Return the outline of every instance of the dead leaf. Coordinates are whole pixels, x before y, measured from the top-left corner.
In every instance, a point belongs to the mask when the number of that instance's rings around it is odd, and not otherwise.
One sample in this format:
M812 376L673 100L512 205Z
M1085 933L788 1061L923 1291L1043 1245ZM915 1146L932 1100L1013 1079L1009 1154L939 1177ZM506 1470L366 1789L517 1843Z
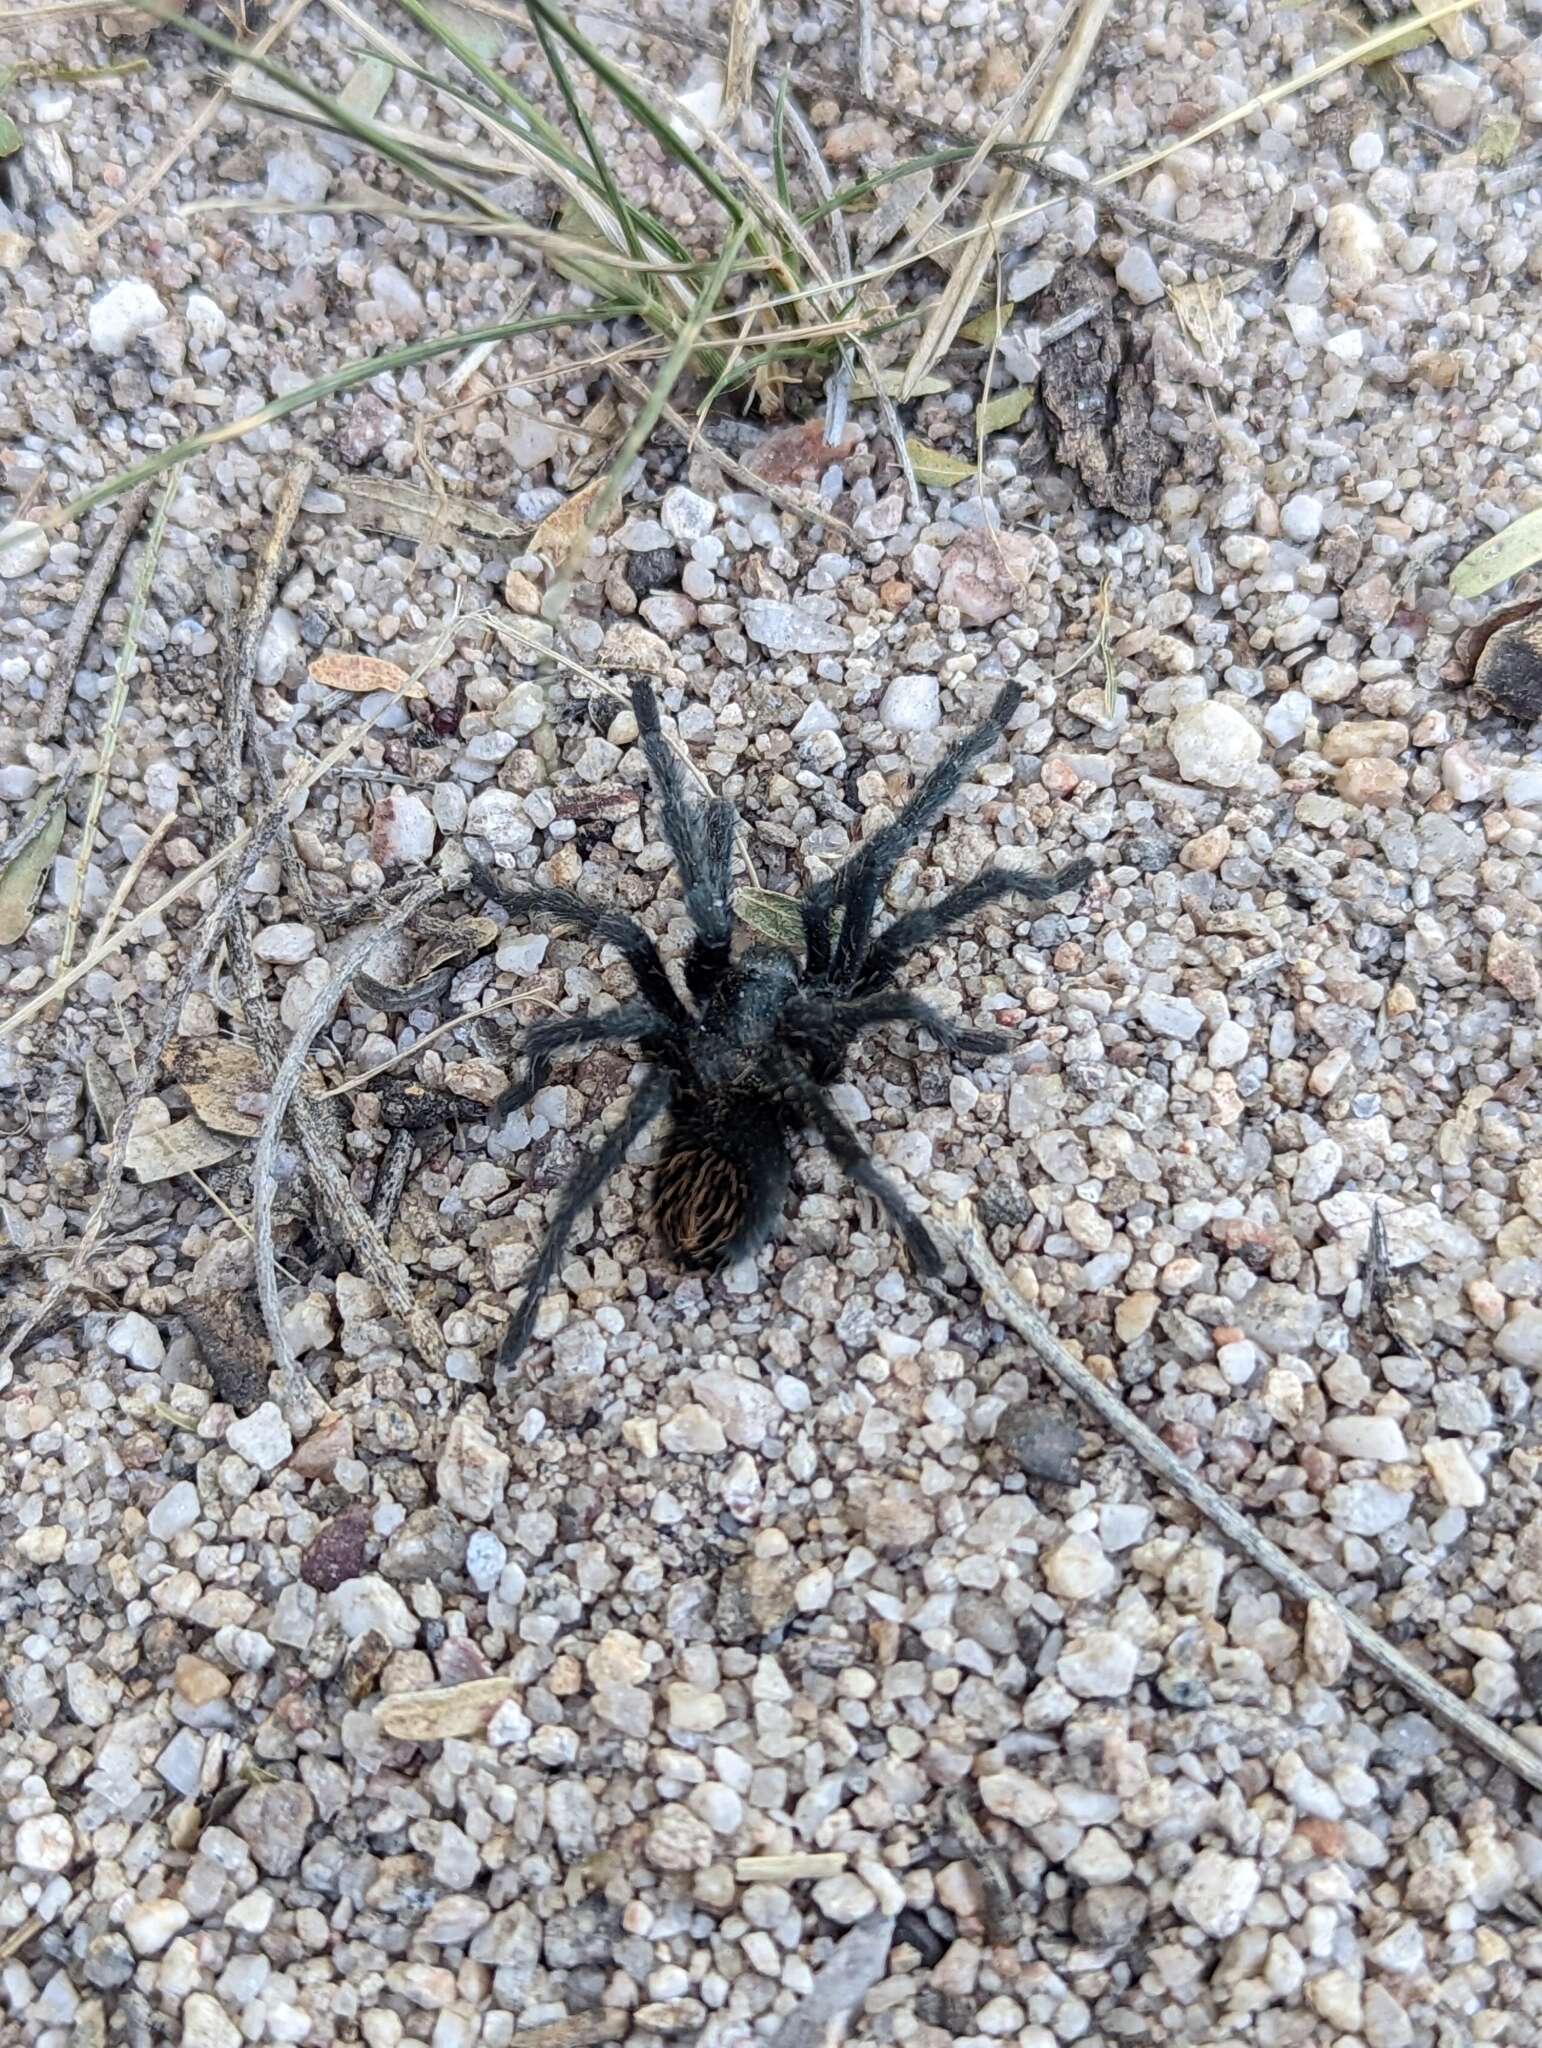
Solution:
M591 510L605 483L605 478L598 478L572 496L540 522L529 544L530 551L541 555L554 564L564 563L582 535ZM621 512L619 501L611 510L605 525L613 525Z
M24 936L29 929L41 889L61 842L66 822L66 809L62 792L52 787L39 796L22 827L22 834L49 806L53 809L38 834L25 844L0 875L0 945L10 945Z
M484 505L384 479L359 478L338 486L354 521L365 529L432 544L441 542L450 534L462 532L497 541L520 541L528 528Z
M323 687L340 689L357 694L367 694L379 691L420 698L426 696L426 686L396 664L381 658L357 653L334 653L319 656L309 664L309 678Z
M195 1115L168 1122L159 1121L166 1112L166 1105L153 1098L141 1106L140 1114L128 1143L125 1163L143 1185L194 1172L201 1172L230 1158L238 1146L207 1129Z
M498 1706L515 1695L518 1688L514 1679L505 1676L472 1680L453 1686L394 1694L382 1701L376 1712L376 1723L382 1732L397 1739L424 1742L481 1735Z

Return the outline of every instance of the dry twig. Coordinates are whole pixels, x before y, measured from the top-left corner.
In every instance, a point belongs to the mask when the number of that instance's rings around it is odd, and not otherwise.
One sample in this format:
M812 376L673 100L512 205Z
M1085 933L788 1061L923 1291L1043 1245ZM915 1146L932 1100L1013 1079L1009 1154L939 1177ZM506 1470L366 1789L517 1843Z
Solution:
M355 933L341 945L327 982L317 996L302 1028L294 1035L274 1075L257 1142L253 1168L253 1207L258 1295L273 1352L281 1406L308 1408L314 1397L283 1330L274 1260L273 1209L277 1144L287 1111L299 1112L302 1100L296 1092L316 1037L329 1024L360 968L380 943L444 890L438 877L426 877L370 929ZM408 1329L421 1358L433 1368L443 1367L445 1352L443 1337L428 1311L418 1309L405 1276L368 1213L359 1207L336 1160L328 1160L354 1211L347 1219L350 1250ZM318 1191L337 1201L335 1181L309 1161Z
M67 630L57 654L37 723L37 737L47 742L57 738L63 727L68 702L89 635L113 578L149 500L153 484L146 481L127 494L102 545L88 571Z
M984 1230L971 1203L963 1203L943 1232L961 1261L1053 1380L1109 1427L1169 1487L1189 1501L1233 1545L1298 1600L1330 1607L1351 1641L1374 1668L1457 1734L1531 1787L1542 1792L1542 1757L1455 1695L1337 1599L1200 1476L1190 1471L1124 1402L1064 1347L1048 1326L1013 1287L987 1245Z

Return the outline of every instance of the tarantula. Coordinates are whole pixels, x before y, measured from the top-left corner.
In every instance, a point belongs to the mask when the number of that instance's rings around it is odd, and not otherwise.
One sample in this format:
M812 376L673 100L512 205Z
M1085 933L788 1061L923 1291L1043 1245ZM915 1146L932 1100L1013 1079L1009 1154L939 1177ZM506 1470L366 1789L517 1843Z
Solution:
M683 971L688 1000L673 984L650 936L634 918L561 888L512 886L480 861L470 864L476 886L523 918L549 918L617 948L630 971L636 997L607 1011L540 1021L523 1031L516 1047L526 1071L497 1101L500 1120L545 1086L555 1053L603 1044L632 1044L652 1065L617 1125L584 1159L559 1198L500 1347L499 1367L507 1370L524 1349L572 1228L649 1125L667 1110L670 1123L655 1181L653 1215L667 1247L686 1268L717 1268L759 1250L784 1205L791 1174L791 1140L807 1129L822 1139L852 1182L885 1210L921 1277L934 1277L943 1265L933 1238L828 1098L855 1040L875 1026L904 1021L923 1028L950 1055L985 1055L1012 1043L1005 1033L958 1026L916 995L892 987L898 971L918 949L1002 896L1040 902L1083 884L1093 868L1083 859L1039 879L994 866L926 907L905 912L874 934L880 892L903 854L941 814L975 763L999 741L1021 698L1015 684L1002 688L987 718L935 767L899 814L800 899L803 956L759 942L734 951L730 888L736 812L728 800L693 801L664 738L652 686L640 675L631 682L632 706L695 936Z

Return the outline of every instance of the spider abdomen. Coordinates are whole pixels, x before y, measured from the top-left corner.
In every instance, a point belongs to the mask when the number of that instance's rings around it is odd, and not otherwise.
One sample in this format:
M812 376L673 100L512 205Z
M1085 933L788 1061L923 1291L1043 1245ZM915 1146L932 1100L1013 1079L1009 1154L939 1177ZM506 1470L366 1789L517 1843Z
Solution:
M653 1208L661 1235L678 1262L689 1268L715 1268L756 1252L769 1234L785 1201L791 1164L781 1106L775 1097L759 1089L738 1087L691 1092L683 1089L676 1095L669 1131L655 1181Z

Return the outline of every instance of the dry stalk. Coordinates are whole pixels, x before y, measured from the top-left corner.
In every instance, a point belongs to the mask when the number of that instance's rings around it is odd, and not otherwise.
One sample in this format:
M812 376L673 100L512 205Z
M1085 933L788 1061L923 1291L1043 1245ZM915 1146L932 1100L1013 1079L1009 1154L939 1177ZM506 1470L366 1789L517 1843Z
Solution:
M906 369L900 398L908 399L955 338L997 249L1000 231L1021 204L1031 173L1015 169L1002 172L997 178L980 217L954 265L948 281ZM1068 42L1057 69L1024 126L1019 140L1027 145L1049 142L1078 88L1113 0L1082 0Z
M1321 1603L1333 1611L1349 1638L1369 1664L1457 1734L1535 1790L1542 1791L1542 1757L1450 1691L1342 1603L1201 1477L1190 1471L1158 1437L1130 1411L1121 1398L1072 1355L1012 1285L990 1251L975 1209L967 1202L958 1206L943 1233L959 1258L1054 1381L1108 1426L1170 1489L1184 1497L1246 1557L1302 1603Z
M438 877L426 877L370 929L354 933L341 945L326 984L318 994L301 1029L295 1033L275 1072L258 1137L253 1169L254 1222L257 1291L274 1356L281 1406L308 1412L315 1397L287 1340L279 1303L273 1240L273 1212L277 1148L286 1113L301 1106L297 1091L315 1039L331 1021L355 977L380 943L444 891ZM373 1220L356 1203L349 1189L349 1200L358 1212L348 1219L350 1250L407 1328L420 1355L431 1367L442 1367L446 1353L442 1335L428 1312L417 1308L405 1275ZM337 1198L332 1176L324 1177L311 1162L317 1190ZM348 1187L342 1168L329 1158L336 1182Z
M68 702L88 639L107 592L151 495L152 484L146 481L127 494L108 533L87 574L68 627L58 651L37 724L36 737L47 742L57 738L63 727Z

